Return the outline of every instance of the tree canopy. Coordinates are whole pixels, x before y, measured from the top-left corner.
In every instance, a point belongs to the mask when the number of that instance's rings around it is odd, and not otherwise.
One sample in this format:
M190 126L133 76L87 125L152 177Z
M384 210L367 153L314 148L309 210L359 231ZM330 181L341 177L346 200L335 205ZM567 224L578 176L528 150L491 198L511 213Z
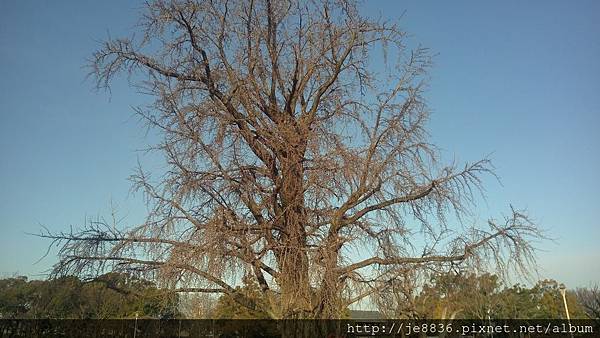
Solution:
M503 271L511 267L525 271L533 258L532 240L541 234L525 213L511 209L505 218L471 226L462 220L469 217L482 185L482 175L493 174L488 158L465 164L440 163L441 153L429 142L426 126L430 113L424 97L431 60L429 51L419 46L409 47L407 36L395 23L363 16L353 0L156 1L146 3L137 38L109 38L90 60L91 75L103 89L119 74L128 73L133 85L154 99L136 112L163 136L154 149L164 154L169 169L157 178L141 168L132 177L135 187L144 192L151 210L145 223L131 226L93 222L68 233L43 234L63 243L55 274L93 275L107 271L136 271L176 291L223 293L253 311L256 304L236 288L243 276L252 276L270 305L270 312L278 318L339 318L349 305L385 290L402 270L448 270L454 266L481 266L493 263Z

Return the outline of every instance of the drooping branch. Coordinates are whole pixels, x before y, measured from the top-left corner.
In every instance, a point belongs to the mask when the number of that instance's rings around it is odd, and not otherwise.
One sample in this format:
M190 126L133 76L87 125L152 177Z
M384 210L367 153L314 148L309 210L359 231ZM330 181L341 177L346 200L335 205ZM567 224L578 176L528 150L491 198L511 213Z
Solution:
M410 264L417 264L421 265L445 263L459 263L476 256L478 250L486 251L493 254L495 259L499 259L501 254L502 250L508 250L510 258L518 262L523 258L521 256L529 257L533 248L525 239L528 237L533 238L542 236L525 215L517 211L513 210L513 215L506 220L506 224L502 226L498 226L490 219L489 224L493 232L484 234L484 236L471 242L465 242L460 253L452 253L433 255L424 255L420 257L371 257L339 269L342 277L354 271L374 265L384 266L389 265L395 265L400 266ZM507 240L511 242L506 245L502 245L501 240ZM462 237L459 242L464 242Z

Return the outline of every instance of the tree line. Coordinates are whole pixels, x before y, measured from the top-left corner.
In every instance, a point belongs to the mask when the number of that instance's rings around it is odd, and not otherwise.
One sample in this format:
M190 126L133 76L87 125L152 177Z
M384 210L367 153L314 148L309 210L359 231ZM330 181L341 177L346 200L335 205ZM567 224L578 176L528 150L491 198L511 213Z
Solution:
M18 318L27 319L56 318L61 319L96 319L129 318L160 318L165 319L181 317L179 310L179 297L175 292L159 288L153 283L127 274L107 273L91 281L82 280L74 276L68 276L47 280L34 280L28 281L26 277L5 278L0 280L0 319Z
M68 276L50 280L28 280L24 277L0 279L0 319L15 318L35 319L40 318L104 319L125 318L157 318L161 319L184 318L241 319L273 319L268 302L261 293L259 285L250 278L244 278L242 284L235 290L254 302L254 311L240 305L226 293L216 298L200 297L196 294L181 295L169 289L157 287L155 283L126 274L110 273L90 281L85 281L73 276ZM541 280L531 287L520 284L505 287L498 276L492 274L456 273L452 272L439 275L430 279L421 290L406 291L397 287L374 306L383 318L437 319L485 319L504 318L530 319L567 318L558 282L551 279ZM566 290L567 305L571 319L600 319L600 291L598 286ZM346 308L340 318L351 318L351 310Z

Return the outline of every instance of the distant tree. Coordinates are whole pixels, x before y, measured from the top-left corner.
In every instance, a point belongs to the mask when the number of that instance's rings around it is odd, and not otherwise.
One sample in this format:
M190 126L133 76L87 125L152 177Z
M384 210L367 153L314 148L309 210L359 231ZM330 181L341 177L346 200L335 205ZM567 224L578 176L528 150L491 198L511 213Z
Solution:
M499 296L502 301L495 310L495 314L497 318L512 318L516 319L521 318L538 318L539 306L538 298L532 289L519 284L514 285L506 288L500 292Z
M453 265L482 265L492 262L501 268L527 269L533 255L530 240L541 234L524 213L513 209L504 220L491 220L478 227L458 223L469 212L481 187L481 177L493 171L489 159L463 164L441 165L439 151L429 142L426 127L430 112L423 97L432 58L423 47L408 48L406 34L393 24L361 15L354 0L149 1L142 18L140 39L109 39L91 60L92 75L100 88L108 87L113 78L124 71L142 91L154 97L154 103L136 111L164 137L155 148L163 153L168 163L167 173L154 179L141 168L133 177L135 187L144 191L152 208L146 223L128 228L101 223L84 224L82 231L44 235L64 242L54 274L99 274L108 270L141 272L176 290L227 294L240 305L254 310L255 303L235 287L242 275L252 275L266 299L279 299L270 310L284 318L339 318L349 305L386 289L400 268L446 271Z
M566 318L566 314L563 299L559 289L560 286L558 282L552 279L539 281L533 289L538 296L540 307L540 317L547 318ZM565 296L570 316L577 319L586 318L585 313L581 305L578 301L576 294L573 290L567 290Z
M503 287L499 277L488 273L478 274L467 272L452 272L441 274L435 274L419 289L410 297L404 297L406 291L401 288L402 296L398 298L405 302L390 307L390 303L379 303L380 311L390 318L404 318L467 319L489 319L500 318L533 319L566 318L565 308L559 289L559 283L550 279L540 281L530 288L517 284L511 287ZM585 303L581 301L576 292L567 289L566 296L570 317L574 319L586 318ZM580 289L579 292L589 300L593 300L592 294ZM391 298L398 295L388 294Z
M529 289L519 285L503 290L500 294L500 302L498 307L496 313L499 318L507 318L542 319L555 318L560 319L566 317L563 301L559 289L559 283L554 280L548 279L540 281L533 287ZM566 297L571 318L585 318L585 313L578 301L575 292L571 290L567 290Z
M497 276L487 273L479 275L474 273L466 272L462 273L450 272L451 273L441 274L433 277L429 283L426 283L419 295L415 298L416 310L420 318L453 319L486 319L495 315L494 311L499 302L498 293L501 289L501 285Z
M24 279L8 279L0 280L0 318L91 318L100 319L133 317L137 314L143 318L171 318L179 316L178 305L178 295L172 291L157 289L152 283L121 274L110 273L90 282L84 282L73 276L68 276L46 281L36 280L28 282Z
M158 288L153 282L129 275L117 273L110 273L99 277L90 282L84 283L82 290L84 298L91 308L92 312L90 317L95 318L128 317L133 317L137 314L140 318L160 318L167 319L179 317L180 313L178 308L179 304L179 295L171 290Z
M589 318L594 319L600 319L600 289L598 285L595 285L589 288L578 288L576 291L576 296L579 302L583 308Z
M0 318L24 317L31 308L32 295L31 289L28 284L26 277L19 277L15 278L0 279Z

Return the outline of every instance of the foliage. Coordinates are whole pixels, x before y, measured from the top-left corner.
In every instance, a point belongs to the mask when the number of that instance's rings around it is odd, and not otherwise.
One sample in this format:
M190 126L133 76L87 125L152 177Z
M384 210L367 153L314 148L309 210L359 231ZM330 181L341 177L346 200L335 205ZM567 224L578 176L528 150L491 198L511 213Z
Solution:
M532 318L566 318L566 316L563 299L559 289L560 285L556 280L547 279L538 282L531 290L533 301L539 304L536 308L537 312L533 314ZM586 318L584 310L578 300L574 291L567 289L565 297L570 315L571 318L578 319Z
M566 318L565 310L558 283L554 280L540 280L531 289L519 284L508 287L503 286L498 276L487 273L479 274L464 272L451 272L434 276L418 293L411 302L412 308L404 308L394 313L397 317L408 316L421 318L446 319L477 319L500 318L531 319ZM574 291L566 290L566 297L569 313L572 319L586 318L586 314ZM381 309L385 313L389 313L389 309Z
M38 280L28 281L24 278L12 278L0 280L0 318L73 318L77 319L88 318L104 319L111 318L133 318L137 315L142 318L172 318L178 316L178 296L173 292L156 288L154 284L147 281L123 274L110 273L99 277L93 281L85 282L74 276L70 276L49 280Z
M501 301L500 306L495 309L496 316L502 318L529 318L534 319L557 318L566 318L564 305L558 282L549 279L539 281L531 288L526 288L518 284L503 290L499 295ZM585 314L573 291L567 289L566 296L567 304L571 318L585 318Z
M419 312L427 314L427 318L453 318L458 319L462 318L485 319L489 314L490 309L497 305L498 300L495 296L500 287L498 277L487 273L480 275L473 273L449 273L436 276L426 285L414 303L422 305Z

